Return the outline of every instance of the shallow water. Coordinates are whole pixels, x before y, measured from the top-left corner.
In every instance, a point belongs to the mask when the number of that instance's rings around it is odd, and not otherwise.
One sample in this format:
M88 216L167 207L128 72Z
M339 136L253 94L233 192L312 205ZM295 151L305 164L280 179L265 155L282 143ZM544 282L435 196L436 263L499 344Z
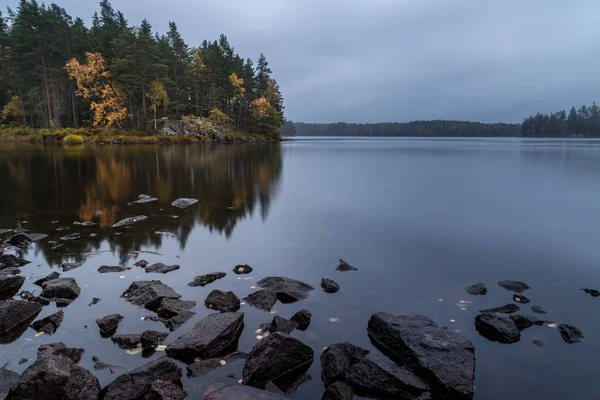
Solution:
M285 318L306 307L314 313L309 330L292 333L315 350L315 360L309 371L313 379L300 386L290 399L318 399L322 392L319 356L324 347L345 340L375 351L365 332L370 313L381 311L397 314L421 313L473 340L476 348L476 399L595 398L600 388L596 370L600 344L600 301L579 290L584 287L600 289L600 260L598 227L600 223L600 141L575 140L453 139L357 139L299 138L281 145L187 146L142 146L69 148L0 144L0 229L22 227L51 236L31 246L22 256L33 262L22 269L25 290L38 289L32 281L60 268L61 262L84 261L81 267L62 274L76 279L82 290L81 296L66 309L63 323L53 336L37 336L31 328L13 342L0 344L0 364L20 373L33 361L38 345L60 341L86 350L80 365L93 371L92 355L121 368L96 372L103 387L121 373L149 361L140 354L130 355L100 335L94 318L117 312L125 316L117 333L136 333L147 329L166 330L161 323L140 320L151 313L126 302L120 295L134 280L159 279L183 295L182 299L198 301L194 317L167 338L166 345L188 330L210 312L203 303L211 289L232 290L241 298L254 291L255 282L265 276L285 276L305 281L315 287L308 299L292 304L277 303L272 310ZM495 284L504 279L522 280L532 287L525 294L533 302L520 308L528 313L530 305L540 305L549 311L545 318L578 326L586 336L582 343L566 344L552 326L532 327L522 332L521 342L509 345L490 342L475 331L473 322L478 310L510 303L513 295ZM166 274L149 274L137 268L121 273L98 274L100 265L130 265L142 258L148 261L182 265L180 270ZM274 316L244 304L245 326L238 349L248 352L257 341L255 330ZM184 388L192 395L229 373L242 370L238 361L204 378L183 378ZM187 287L195 275L223 270L228 276L205 287ZM336 279L342 290L330 296L319 288L321 276ZM127 228L109 228L116 220L142 214L150 217ZM488 286L488 296L469 296L463 287L482 281ZM55 248L48 242L78 231L84 239ZM177 197L194 197L200 202L182 211L169 205ZM240 277L230 272L236 264L250 264L255 272ZM127 205L143 193L160 198L156 203ZM338 258L343 258L360 271L335 272ZM72 225L73 221L98 221L92 229ZM54 304L43 308L40 318L56 311ZM93 297L103 298L96 306L87 306ZM537 348L531 341L542 340L546 346ZM58 226L70 226L67 232L55 232ZM23 356L31 361L17 365Z

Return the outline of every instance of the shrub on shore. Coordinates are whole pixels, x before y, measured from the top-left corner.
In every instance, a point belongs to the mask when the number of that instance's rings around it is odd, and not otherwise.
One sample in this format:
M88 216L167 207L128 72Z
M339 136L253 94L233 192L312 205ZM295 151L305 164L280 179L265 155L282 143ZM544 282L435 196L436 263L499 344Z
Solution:
M85 140L82 136L75 134L69 134L63 138L63 144L68 145L82 144L86 141Z

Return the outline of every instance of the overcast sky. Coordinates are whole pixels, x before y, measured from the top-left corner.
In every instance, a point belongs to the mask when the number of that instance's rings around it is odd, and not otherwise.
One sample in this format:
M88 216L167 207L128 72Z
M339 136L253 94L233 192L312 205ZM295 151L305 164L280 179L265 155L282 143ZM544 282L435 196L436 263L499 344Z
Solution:
M420 119L447 119L519 122L526 116L537 111L547 112L600 100L600 0L112 0L114 8L122 11L130 23L136 25L146 17L156 31L165 32L169 21L175 21L183 37L190 46L198 46L203 39L215 40L223 32L240 56L256 60L261 51L265 54L284 95L287 117L295 121L314 122L361 122L406 121ZM89 24L98 2L90 0L55 0L73 16L80 16Z

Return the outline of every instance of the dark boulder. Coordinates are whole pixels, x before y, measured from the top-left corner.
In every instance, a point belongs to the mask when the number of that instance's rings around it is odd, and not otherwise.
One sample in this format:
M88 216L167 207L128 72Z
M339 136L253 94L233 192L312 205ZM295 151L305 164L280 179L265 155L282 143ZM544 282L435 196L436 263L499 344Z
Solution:
M247 274L252 272L253 270L253 268L248 265L237 265L233 270L234 273L239 274Z
M336 269L336 271L340 271L345 272L350 271L354 271L358 270L358 269L352 266L345 261L341 259L339 259L339 264Z
M144 400L185 400L188 398L185 392L177 385L173 383L160 380L157 380L152 383L149 393L145 395Z
M187 375L193 377L198 377L209 373L224 365L228 364L235 361L247 359L248 355L244 353L239 352L235 352L231 354L221 358L213 358L201 360L200 362L195 362L187 366Z
M139 306L143 306L148 309L155 311L159 306L161 302L164 298L178 299L182 296L177 293L170 287L157 280L150 281L138 281L131 284L130 286L122 295L127 301Z
M164 274L180 269L180 266L175 264L173 265L168 265L161 263L156 263L152 265L145 268L146 272L149 273L162 273Z
M18 248L23 249L27 248L32 242L32 240L27 237L28 236L22 233L20 233L13 236L9 239L5 241L6 244L11 245Z
M28 261L10 254L0 254L0 270L7 268L17 268L21 267L30 263L30 261Z
M81 360L84 350L80 348L72 348L66 347L64 343L60 342L55 343L47 344L38 346L37 354L37 358L39 359L52 356L58 356L67 358L73 362L77 363Z
M134 348L141 344L141 334L118 334L120 335L115 335L111 337L111 341L112 341L120 347L127 349Z
M39 286L41 287L45 282L50 281L56 279L60 277L60 273L56 272L52 272L52 273L43 278L39 279L34 282L34 284Z
M226 272L217 272L208 274L204 275L198 276L191 282L187 285L193 287L197 287L199 286L203 287L213 282L226 276Z
M204 394L203 400L287 400L285 396L244 385L234 384L229 385L225 385L217 388Z
M589 289L583 288L585 289L581 289L581 290L590 295L594 297L599 297L600 295L600 291L599 291L595 289Z
M312 349L297 339L291 337L281 333L276 332L263 339L253 347L243 368L243 383L247 385L259 387L267 382L280 378L290 373L310 365L313 361L314 353Z
M198 200L197 199L189 198L179 198L177 199L170 204L173 206L182 209L186 208L198 202Z
M290 303L307 298L309 292L315 288L301 281L283 277L266 277L257 282L257 285L276 294L279 300L284 303Z
M149 195L144 194L140 194L138 197L138 200L134 201L134 203L141 204L143 204L153 202L158 200L158 199Z
M232 291L226 292L216 289L209 293L205 301L205 307L223 312L234 312L240 309L240 300Z
M340 289L340 285L334 281L330 279L326 278L322 278L321 282L321 286L326 293L335 293L339 291Z
M501 313L508 314L516 312L520 310L520 308L515 304L511 303L505 305L488 309L480 310L480 312L485 313Z
M55 299L57 298L74 300L78 297L80 293L80 289L76 282L74 278L57 278L52 280L44 282L42 285L43 290L40 296L51 299Z
M138 261L133 265L139 268L143 268L147 267L148 263L147 261L142 259Z
M97 319L96 318L96 322L99 328L102 335L107 336L114 334L119 324L124 318L121 314L112 314L110 315L104 316Z
M472 399L474 392L475 350L471 341L457 334L441 328L430 319L421 315L409 316L395 316L385 313L376 313L371 316L368 325L368 331L373 342L385 353L429 382L433 391L448 398L457 399Z
M562 324L558 326L558 330L562 337L564 341L570 344L576 343L581 341L584 337L584 336L581 330L571 325L566 324Z
M81 237L79 233L72 233L74 234L69 234L64 236L60 238L63 241L76 241L80 239L81 239Z
M346 375L348 382L354 389L357 393L364 393L370 396L382 396L388 398L416 398L424 394L428 387L427 383L420 378L413 372L381 356L369 355L351 367Z
M344 382L339 381L327 387L325 392L322 397L322 400L353 400L354 397L352 387Z
M149 330L142 332L141 339L141 343L143 348L145 349L149 348L153 348L159 345L161 345L168 336L168 332L164 332Z
M164 298L161 302L157 310L158 316L162 318L169 319L183 312L188 311L195 307L197 303L194 301L185 301L178 299Z
M62 310L57 312L42 319L36 321L31 325L33 329L39 332L41 331L47 334L54 334L62 322L64 316L64 312Z
M96 270L100 273L110 273L123 272L131 269L130 267L118 266L108 266L104 265L100 267Z
M475 325L478 332L483 336L490 340L502 343L513 343L520 340L520 332L514 320L506 316L494 313L484 313L479 315L475 319Z
M304 309L297 312L290 318L290 320L296 322L298 325L296 329L301 330L303 331L307 329L310 324L311 320L311 316L312 316L309 310Z
M15 295L23 284L25 280L24 276L16 275L10 275L0 274L0 297L11 297Z
M137 222L147 219L147 216L143 215L138 215L138 216L126 218L119 221L111 226L113 228L121 227L131 225Z
M276 315L270 324L268 331L273 333L276 332L281 332L286 334L290 334L298 326L297 322L286 319Z
M186 322L193 316L195 315L195 312L189 311L184 311L167 320L162 319L162 321L165 325L170 331L175 331Z
M368 355L369 351L349 343L339 343L328 346L322 353L320 359L321 360L322 374L323 379L326 385L330 385L337 381L345 381L347 373L351 367L361 361L364 357Z
M530 300L525 296L521 294L520 295L514 294L513 297L513 301L518 302L516 303L526 304L530 302Z
M178 382L182 376L182 372L180 367L167 357L162 357L120 376L107 386L103 391L105 393L104 400L128 400L155 399L151 397L146 397L151 395L153 383L156 381L160 381L172 383Z
M536 325L540 326L549 321L541 320L533 316L524 314L513 314L509 316L515 323L517 327L520 331L532 326L532 325Z
M19 335L28 327L30 322L34 319L43 307L39 303L8 299L0 302L0 337L14 330L15 334ZM0 340L0 343L5 342Z
M527 290L531 287L525 283L518 281L505 280L503 281L499 281L498 284L500 286L507 290L517 293L522 293Z
M244 297L245 302L254 307L266 311L270 311L272 307L273 307L277 300L277 295L269 290L260 290L250 294L245 299Z
M203 358L211 358L228 350L236 343L242 330L243 324L243 313L237 312L235 313L212 313L197 323L195 327L172 343L166 348L166 354L171 357L190 363L197 357Z
M541 314L547 314L547 311L543 308L540 306L535 305L531 307L531 311L534 313Z
M471 295L486 295L487 291L487 289L484 283L477 283L465 288L466 292Z

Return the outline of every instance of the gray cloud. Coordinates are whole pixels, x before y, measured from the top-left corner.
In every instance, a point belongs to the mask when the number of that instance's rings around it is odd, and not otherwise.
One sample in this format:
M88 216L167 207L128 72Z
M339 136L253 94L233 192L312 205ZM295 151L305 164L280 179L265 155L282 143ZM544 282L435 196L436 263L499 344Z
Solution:
M600 92L599 64L600 58L600 2L593 0L265 0L258 1L238 0L217 1L211 0L112 0L113 6L123 12L131 24L138 24L144 18L148 19L155 30L165 32L169 20L175 21L188 44L196 46L204 39L215 39L224 32L240 55L255 59L262 52L267 56L286 100L286 114L291 120L311 122L349 121L353 122L402 121L436 118L489 121L519 121L535 111L550 112L573 105L590 104ZM97 7L97 2L76 0L55 0L73 16L82 16L88 23Z

